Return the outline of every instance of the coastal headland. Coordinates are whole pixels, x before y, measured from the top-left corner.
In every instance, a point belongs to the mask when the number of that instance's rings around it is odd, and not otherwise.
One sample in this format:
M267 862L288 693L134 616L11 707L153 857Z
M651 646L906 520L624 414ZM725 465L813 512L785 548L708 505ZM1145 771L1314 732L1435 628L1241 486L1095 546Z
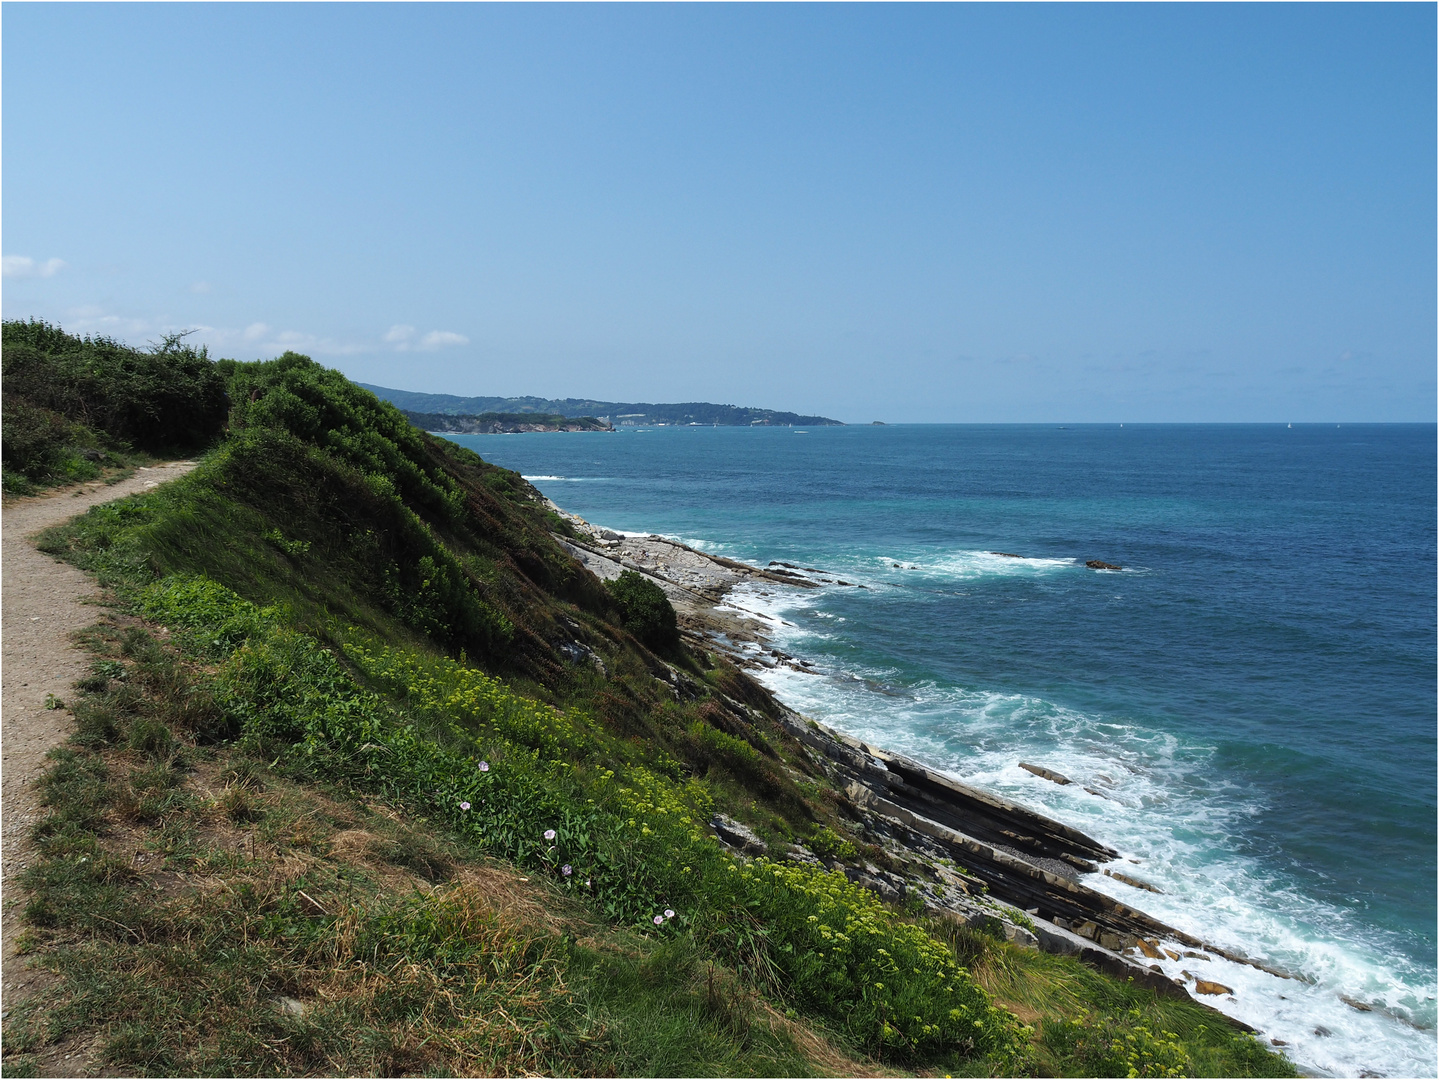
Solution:
M73 644L47 637L20 721L51 740L67 736L19 795L35 810L5 871L18 932L5 995L5 1071L31 1075L224 1074L866 1075L898 1068L1033 1075L1292 1075L1291 1064L1196 1004L1132 954L1185 943L1167 927L1084 887L1117 852L1079 831L814 723L779 704L760 678L767 664L808 665L775 649L769 625L743 608L750 590L859 587L809 566L752 567L654 537L622 537L564 515L519 474L415 428L397 410L298 353L256 364L216 361L176 343L144 354L33 322L5 324L6 417L44 420L23 456L6 440L6 491L61 489L66 508L99 504L27 541L95 581L102 602ZM106 482L170 446L196 467L112 503L69 481ZM199 412L163 411L170 428L134 428L153 392L188 373ZM67 376L99 372L78 407L53 395Z
M1137 899L1156 887L1106 864L1126 862L1120 852L1078 830L1014 802L970 786L914 760L862 742L797 713L780 702L781 722L846 797L845 814L860 823L864 838L885 851L892 869L847 867L797 844L776 852L738 823L722 818L710 823L719 839L739 853L842 868L851 880L890 901L903 901L980 926L997 924L1006 939L1022 946L1078 958L1096 968L1171 996L1193 997L1242 1030L1254 1030L1206 1001L1233 1000L1231 988L1196 974L1181 981L1166 975L1154 960L1224 958L1288 979L1296 977L1274 966L1198 938L1085 885L1083 878L1101 873L1135 890ZM818 568L776 563L763 568L710 554L663 536L623 534L596 526L546 500L549 507L572 527L570 535L553 535L584 567L604 581L628 571L639 572L666 592L693 647L715 649L747 669L786 667L821 677L808 662L772 647L773 617L747 610L732 594L739 585L802 589L829 586L863 588ZM1056 772L1020 762L1020 766L1054 783L1071 782Z

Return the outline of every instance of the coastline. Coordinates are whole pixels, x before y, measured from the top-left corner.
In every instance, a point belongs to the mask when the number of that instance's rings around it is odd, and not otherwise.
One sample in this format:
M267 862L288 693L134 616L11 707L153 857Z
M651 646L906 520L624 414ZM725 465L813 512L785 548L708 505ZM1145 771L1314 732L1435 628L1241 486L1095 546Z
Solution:
M887 900L902 902L973 925L991 925L1016 945L1077 958L1114 976L1131 979L1161 994L1189 999L1211 1010L1239 1031L1259 1031L1223 1010L1224 1002L1236 1002L1231 988L1185 969L1182 980L1167 975L1155 960L1194 961L1190 968L1219 959L1252 967L1286 980L1298 976L1188 934L1085 884L1083 878L1100 873L1134 890L1136 901L1156 888L1109 865L1125 866L1121 853L1073 828L1012 801L972 787L922 763L857 740L810 719L777 700L781 724L844 794L843 809L866 840L884 851L886 869L867 861L862 870L820 857L800 844L773 852L737 822L718 818L710 823L719 839L738 852L842 869L848 877ZM580 563L604 581L634 570L663 589L676 609L681 629L697 645L720 652L749 670L782 667L817 675L808 663L773 647L774 618L742 607L730 598L737 586L808 588L831 585L861 588L818 569L775 563L763 568L712 555L662 536L623 534L598 527L544 499L547 506L571 525L575 535L552 534ZM1057 783L1066 779L1020 763L1036 775Z

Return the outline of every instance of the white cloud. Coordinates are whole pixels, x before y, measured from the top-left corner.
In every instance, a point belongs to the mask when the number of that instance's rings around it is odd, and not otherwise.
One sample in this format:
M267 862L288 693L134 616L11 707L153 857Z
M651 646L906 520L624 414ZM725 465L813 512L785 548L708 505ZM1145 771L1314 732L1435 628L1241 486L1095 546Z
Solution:
M245 328L241 336L243 340L248 342L262 339L269 333L270 329L268 325L261 322L255 322Z
M0 260L0 273L6 278L52 277L67 265L63 260L54 257L41 263L27 256L5 255Z
M135 343L144 335L153 334L161 323L149 318L117 315L97 305L83 305L66 309L58 322L68 332L81 335L93 334Z
M275 352L292 351L312 356L342 356L372 351L369 346L346 343L301 331L287 330L265 336L258 341L262 351Z
M469 339L465 336L454 332L434 330L429 332L421 339L420 347L424 349L436 349L454 345L463 345L469 343Z
M198 281L193 283L189 287L189 291L196 294L207 294L212 291L212 287L210 283L206 281Z
M417 338L417 331L414 326L406 324L394 324L380 339L396 351L404 352L413 351L432 351L449 346L468 344L469 340L466 336L450 331L432 330Z

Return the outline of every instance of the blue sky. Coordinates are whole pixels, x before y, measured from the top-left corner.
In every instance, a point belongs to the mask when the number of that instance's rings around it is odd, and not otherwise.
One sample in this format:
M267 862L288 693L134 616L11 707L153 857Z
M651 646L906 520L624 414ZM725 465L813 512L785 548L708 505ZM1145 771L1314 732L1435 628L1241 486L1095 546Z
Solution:
M1436 8L1432 5L577 5L7 4L3 11L3 312L140 344L188 327L218 355L254 360L293 347L366 382L433 392L729 402L821 413L852 421L1434 421L1436 413Z

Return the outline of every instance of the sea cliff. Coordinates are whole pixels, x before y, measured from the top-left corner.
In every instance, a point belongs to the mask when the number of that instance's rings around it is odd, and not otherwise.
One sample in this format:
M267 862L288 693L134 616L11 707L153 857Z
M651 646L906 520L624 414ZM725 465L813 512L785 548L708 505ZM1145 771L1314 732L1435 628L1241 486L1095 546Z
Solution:
M841 868L851 880L891 901L900 901L977 926L997 921L1006 939L1022 946L1079 958L1097 968L1173 997L1198 995L1222 1002L1230 988L1196 974L1180 982L1148 962L1163 955L1205 962L1216 956L1292 979L1276 967L1206 942L1084 884L1084 877L1101 873L1134 889L1137 901L1155 887L1108 864L1124 865L1121 853L1080 831L1012 801L972 787L912 759L856 740L780 704L782 725L806 748L812 761L844 792L846 814L860 825L865 838L890 855L890 868L845 866L797 844L775 852L729 820L712 823L718 837L737 851ZM639 572L667 592L695 646L720 650L741 667L756 669L782 665L804 672L809 664L770 646L767 620L725 601L742 582L801 589L825 584L861 588L817 568L775 563L763 568L719 557L659 535L627 535L596 527L550 502L549 506L573 528L555 539L601 580L613 580L626 571ZM1047 768L1019 764L1054 783L1070 782ZM1226 1014L1225 1020L1241 1030L1254 1030Z

